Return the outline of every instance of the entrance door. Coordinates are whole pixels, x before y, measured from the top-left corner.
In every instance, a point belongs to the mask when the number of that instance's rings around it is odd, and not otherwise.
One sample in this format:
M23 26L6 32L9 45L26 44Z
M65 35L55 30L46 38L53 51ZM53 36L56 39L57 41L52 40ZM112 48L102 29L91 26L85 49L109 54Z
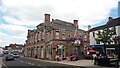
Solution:
M80 46L76 46L75 49L75 53L78 57L79 59L80 57Z

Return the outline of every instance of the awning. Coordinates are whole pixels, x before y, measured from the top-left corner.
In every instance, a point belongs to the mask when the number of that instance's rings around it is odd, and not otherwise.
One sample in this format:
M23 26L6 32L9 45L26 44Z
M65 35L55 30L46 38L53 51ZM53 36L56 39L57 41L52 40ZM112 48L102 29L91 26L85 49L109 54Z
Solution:
M94 50L88 50L88 52L97 52Z

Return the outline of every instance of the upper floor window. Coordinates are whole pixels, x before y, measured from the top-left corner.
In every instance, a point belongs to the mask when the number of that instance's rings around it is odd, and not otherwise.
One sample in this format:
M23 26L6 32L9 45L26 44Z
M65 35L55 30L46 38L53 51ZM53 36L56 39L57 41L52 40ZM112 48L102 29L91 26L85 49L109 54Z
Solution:
M85 35L84 38L85 41L87 41L87 35Z
M56 33L56 39L59 39L59 34L61 33L57 32Z
M65 33L62 33L62 39L65 39Z
M41 38L44 39L45 35L45 31L43 31L42 34Z
M39 35L39 32L38 33Z
M110 29L113 31L113 35L117 34L116 33L116 29L117 28L113 27Z
M87 38L86 34L84 37L85 38Z
M68 37L71 37L71 34L68 34Z
M76 34L74 34L74 37L76 37Z
M98 35L99 34L102 32L98 31Z

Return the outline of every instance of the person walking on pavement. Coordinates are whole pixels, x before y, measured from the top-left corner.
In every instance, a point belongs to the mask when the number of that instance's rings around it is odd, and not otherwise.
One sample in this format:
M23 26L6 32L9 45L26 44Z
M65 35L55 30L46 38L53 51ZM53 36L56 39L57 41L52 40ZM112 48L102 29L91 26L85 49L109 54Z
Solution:
M92 60L93 62L96 56L96 54L93 54L92 57L93 57Z
M98 61L98 57L101 55L98 53L96 53L96 55L94 59L94 65L96 65Z

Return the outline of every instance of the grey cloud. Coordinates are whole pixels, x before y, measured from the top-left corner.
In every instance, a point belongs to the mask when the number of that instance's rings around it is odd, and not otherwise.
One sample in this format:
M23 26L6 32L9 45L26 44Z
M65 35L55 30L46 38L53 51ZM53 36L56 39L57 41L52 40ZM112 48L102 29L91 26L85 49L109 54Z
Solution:
M24 6L20 7L8 7L10 6L4 8L7 8L7 12L12 15L15 16L16 16L21 20L26 20L30 21L41 20L43 19L43 14L47 13L51 13L55 10L54 9L52 6L48 5L44 5L42 6L34 7L30 6L26 6L22 7Z

